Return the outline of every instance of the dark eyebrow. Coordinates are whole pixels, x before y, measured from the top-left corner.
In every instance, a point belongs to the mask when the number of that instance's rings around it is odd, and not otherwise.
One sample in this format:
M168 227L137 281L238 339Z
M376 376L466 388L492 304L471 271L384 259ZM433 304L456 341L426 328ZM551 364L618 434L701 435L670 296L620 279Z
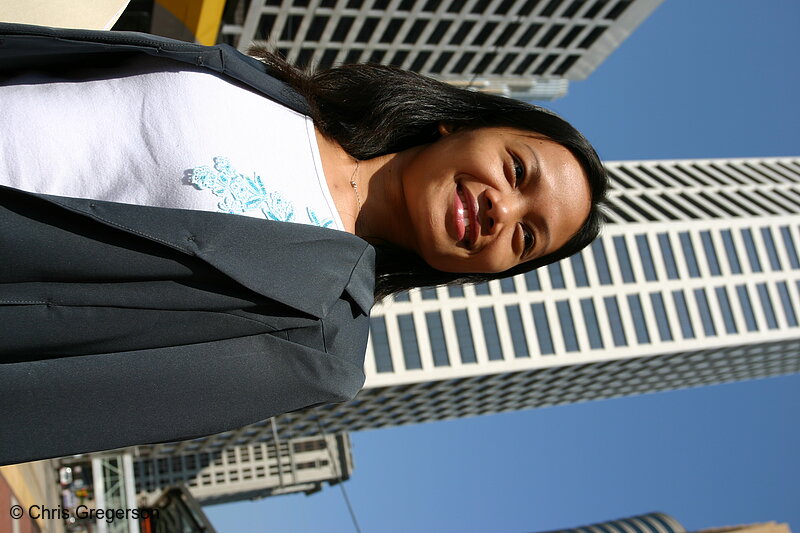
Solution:
M536 239L534 244L534 248L538 246L541 251L547 250L550 246L551 238L549 227L545 219L541 227L541 231L538 231L539 227L534 225L534 230L536 234ZM535 164L535 168L530 173L530 179L526 185L530 185L534 182L538 182L541 177L541 172L540 161L537 154L529 144L525 143L526 147L532 156L532 160ZM539 237L541 236L545 242L544 246L539 246Z
M535 163L535 167L531 173L531 178L539 179L541 171L540 168L540 162L538 156L533 149L528 143L524 143L526 147L531 154L533 162Z

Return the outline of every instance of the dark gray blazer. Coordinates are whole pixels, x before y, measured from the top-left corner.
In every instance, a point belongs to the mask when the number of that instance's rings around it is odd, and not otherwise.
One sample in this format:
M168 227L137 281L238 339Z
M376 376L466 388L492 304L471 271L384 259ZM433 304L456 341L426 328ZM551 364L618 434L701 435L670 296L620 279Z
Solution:
M374 249L358 237L333 230L217 213L148 207L32 194L0 186L0 465L139 444L189 439L233 429L279 414L310 406L352 399L364 383L363 363L374 284ZM7 72L30 66L46 69L114 60L125 54L145 53L210 67L299 112L306 110L304 99L266 73L262 65L226 46L206 47L138 34L80 31L0 24L0 83Z

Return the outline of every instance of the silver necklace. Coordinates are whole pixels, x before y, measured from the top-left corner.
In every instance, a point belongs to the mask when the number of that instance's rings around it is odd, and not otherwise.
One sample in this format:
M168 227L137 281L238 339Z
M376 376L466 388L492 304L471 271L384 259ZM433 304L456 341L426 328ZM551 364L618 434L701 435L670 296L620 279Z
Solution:
M350 184L354 191L357 201L358 209L358 213L360 213L361 205L361 201L360 196L358 190L358 185L356 179L356 175L360 164L360 160L356 159L356 166L350 179Z

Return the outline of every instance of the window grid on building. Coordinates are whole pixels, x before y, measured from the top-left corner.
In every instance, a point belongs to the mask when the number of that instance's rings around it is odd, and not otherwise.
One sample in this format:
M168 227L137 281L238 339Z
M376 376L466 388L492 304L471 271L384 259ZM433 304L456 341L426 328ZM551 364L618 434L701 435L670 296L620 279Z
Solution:
M296 65L325 68L342 63L369 62L389 64L453 82L467 84L490 91L535 98L550 99L566 93L567 80L585 79L663 0L595 0L588 2L535 2L528 0L440 0L312 0L301 2L266 0L252 0L242 25L223 24L221 39L244 51L253 43L268 43Z
M688 286L680 280L642 282L627 293L610 286L605 292L588 287L533 293L525 291L515 295L485 296L488 302L457 302L468 307L450 311L451 320L445 321L432 311L425 313L429 318L426 339L418 337L426 331L417 327L416 336L411 333L411 316L407 314L397 316L400 326L412 340L395 344L396 356L390 359L374 347L374 368L386 373L386 360L406 361L406 370L440 370L444 373L476 362L474 330L480 330L482 361L489 363L556 355L562 357L580 350L582 358L603 357L608 349L630 348L634 353L684 346L690 340L703 347L724 335L730 343L738 333L744 342L768 331L797 334L788 330L797 328L796 302L800 300L797 284L797 272L750 273L715 278L717 282L712 287L701 277ZM435 354L429 369L422 366L416 346L427 342L434 354L462 353L461 359ZM494 307L484 305L505 296L503 321ZM392 313L372 318L378 323L392 319ZM397 376L405 370L401 368L391 374ZM504 337L511 340L505 345L500 341ZM444 342L449 336L451 348Z
M759 217L797 214L800 210L800 180L796 174L787 170L796 165L796 160L789 158L774 158L754 161L743 159L683 161L612 162L607 164L611 180L613 203L607 215L611 222L648 222L708 219L725 219L733 217ZM736 181L725 176L737 176ZM650 176L658 176L660 180L654 180ZM776 172L774 168L781 168L781 172Z

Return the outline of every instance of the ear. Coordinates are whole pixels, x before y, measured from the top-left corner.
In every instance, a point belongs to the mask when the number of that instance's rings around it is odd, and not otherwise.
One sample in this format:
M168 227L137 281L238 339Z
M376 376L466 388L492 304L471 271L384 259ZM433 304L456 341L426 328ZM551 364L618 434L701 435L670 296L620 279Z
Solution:
M438 126L438 130L441 136L443 137L449 135L449 134L454 132L456 128L451 124L449 124L441 122Z

